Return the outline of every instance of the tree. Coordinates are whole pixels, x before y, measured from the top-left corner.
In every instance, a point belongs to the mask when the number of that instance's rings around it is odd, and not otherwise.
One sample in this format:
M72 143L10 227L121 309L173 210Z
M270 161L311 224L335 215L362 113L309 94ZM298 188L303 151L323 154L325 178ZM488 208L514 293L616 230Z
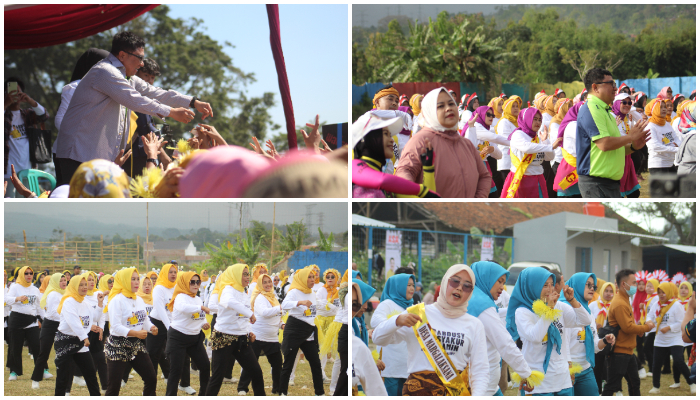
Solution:
M215 126L228 143L246 146L252 134L263 140L269 130L278 130L279 126L273 123L267 109L275 104L273 93L265 93L260 97L249 98L242 92L245 87L256 80L254 73L248 73L235 66L231 58L223 51L225 47L234 47L230 42L220 44L204 33L202 27L203 21L195 18L187 20L168 17L169 7L162 5L139 17L120 26L77 41L59 45L35 49L5 51L4 76L18 76L26 82L26 91L53 115L59 106L62 87L69 82L75 64L82 53L91 47L110 50L113 35L120 31L131 30L146 40L145 56L155 59L160 66L162 75L157 79L156 86L196 96L212 104L215 117L208 118L206 123ZM192 122L185 125L166 117L166 123L172 126L175 140L181 138L201 121L198 114ZM48 124L52 126L54 118L50 118Z
M645 224L653 234L665 236L673 230L678 238L679 244L696 246L696 202L650 202L648 203L608 203L607 206L614 209L618 207L626 209L634 214L635 222ZM657 218L663 218L666 222L664 228L660 230L651 229L652 221Z
M314 249L317 251L333 251L334 239L334 235L331 231L327 238L322 231L320 227L318 227L319 235L318 246Z
M306 227L303 222L299 221L285 226L287 230L286 234L279 243L281 251L288 252L296 251L301 249L304 244L304 240L307 236L306 231Z

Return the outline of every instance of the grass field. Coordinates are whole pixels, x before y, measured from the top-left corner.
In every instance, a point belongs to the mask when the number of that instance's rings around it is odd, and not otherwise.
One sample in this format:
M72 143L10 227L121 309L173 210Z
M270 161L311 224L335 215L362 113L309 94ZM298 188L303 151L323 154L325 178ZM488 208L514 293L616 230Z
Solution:
M641 174L643 180L640 180L639 183L641 187L640 190L640 198L650 198L649 179L650 175L649 172L646 172Z
M29 357L26 347L24 348L23 361L24 375L19 377L18 381L8 381L9 370L5 367L3 378L5 396L53 396L55 387L55 377L41 382L40 389L31 390L31 375L34 363ZM295 386L289 386L288 396L314 396L313 383L310 368L307 362L300 362L296 368ZM137 374L133 372L134 379L129 379L127 385L121 389L120 396L142 396L143 382ZM270 367L266 357L262 356L258 359L264 376L266 394L271 396L272 386L272 379L270 375ZM237 383L222 385L219 396L237 396ZM70 396L89 396L88 389L74 384ZM156 392L158 396L165 396L166 386L164 380L159 378ZM53 362L55 355L53 349L48 361L50 373L56 376L56 369ZM191 374L191 385L193 389L199 391L199 377L195 374ZM240 377L241 367L237 362L233 371L233 376L236 380ZM333 363L329 361L325 369L326 375L330 378L332 373ZM332 395L328 384L324 385L326 395ZM249 389L248 395L253 397L252 385ZM7 359L7 346L5 346L5 364ZM178 392L178 396L188 396L183 392ZM337 363L341 360L336 356ZM159 369L158 376L162 373Z

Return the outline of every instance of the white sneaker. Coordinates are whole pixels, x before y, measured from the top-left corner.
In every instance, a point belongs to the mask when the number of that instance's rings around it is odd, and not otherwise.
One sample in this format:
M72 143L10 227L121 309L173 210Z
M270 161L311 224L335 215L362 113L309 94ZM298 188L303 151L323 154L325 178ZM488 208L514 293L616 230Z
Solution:
M236 383L238 381L234 379L236 378L224 378L223 381L223 383L228 384Z
M34 359L33 354L29 354L31 360L33 360Z
M84 379L85 378L79 377L74 376L73 381L73 383L78 385L79 386L86 386L86 383Z
M647 393L652 394L656 394L660 393L660 389L655 387L654 387Z
M647 377L647 373L645 369L646 368L641 368L638 372L639 378L641 379L645 379Z
M48 369L46 370L44 370L43 377L43 379L49 379L55 377L50 373L49 373Z
M104 396L106 393L106 389L104 390L100 390L101 395Z
M134 379L134 375L133 374L129 374L129 379Z
M70 392L66 392L68 393L65 393L65 396L70 396Z
M284 394L280 394L280 397L286 397L286 395Z
M330 379L328 377L324 376L323 377L323 384L327 384L330 383Z
M166 378L164 378L164 382L167 388L167 385L168 379Z
M238 396L245 396L248 394L244 391L239 391L238 394Z
M615 396L624 396L623 392L621 391L619 391L615 393Z
M178 390L182 391L189 395L193 395L197 393L191 386L185 387L178 386Z
M676 383L675 383L669 386L669 388L679 388L681 386L680 382Z
M11 372L9 376L8 381L16 381L18 378L17 374L13 372Z
M160 378L163 379L165 379L164 374L161 373L161 374Z
M295 384L294 380L290 380L289 385L290 386L295 386Z
M34 389L38 389L40 388L39 384L40 383L36 381L32 381L32 385L31 388Z
M696 384L694 383L690 385L690 392L691 394L695 394L696 392Z
M121 388L124 388L126 386L126 382L122 380L121 383Z

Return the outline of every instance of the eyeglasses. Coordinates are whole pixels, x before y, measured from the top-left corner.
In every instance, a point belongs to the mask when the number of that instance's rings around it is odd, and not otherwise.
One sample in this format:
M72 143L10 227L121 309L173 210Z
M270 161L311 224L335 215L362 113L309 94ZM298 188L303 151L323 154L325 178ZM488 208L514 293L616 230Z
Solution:
M199 285L201 284L201 280L190 280L190 285Z
M245 273L245 271L242 275L242 277L248 277L251 275L249 273Z
M631 105L633 104L632 101L621 101L621 104L624 105Z
M123 52L134 57L138 59L142 62L143 62L143 61L145 57L146 56L141 56L131 53L125 51Z
M494 118L495 116L494 114L490 113L486 113L486 117Z
M615 81L613 80L608 81L596 82L595 84L601 85L602 84L610 84L614 87L616 87Z
M356 302L352 302L352 310L355 314L357 312L361 309L362 305L360 303Z
M590 289L593 289L594 291L598 289L598 287L599 286L588 283L586 283L586 287Z
M453 288L458 288L461 283L463 292L467 293L471 293L473 290L473 286L471 283L467 282L462 283L458 278L451 278L448 282L449 286Z
M25 274L23 275L28 276L32 276L33 274L33 272L25 272Z
M113 284L114 281L111 279L106 282L109 284Z
M332 274L328 274L330 275L326 275L325 278L326 279L333 279L334 277L334 275Z

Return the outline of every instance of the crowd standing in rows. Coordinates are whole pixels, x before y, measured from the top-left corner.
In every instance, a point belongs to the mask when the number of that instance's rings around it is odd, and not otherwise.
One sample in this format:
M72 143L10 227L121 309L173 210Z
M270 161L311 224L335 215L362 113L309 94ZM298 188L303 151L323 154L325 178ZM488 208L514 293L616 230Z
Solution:
M143 395L156 395L159 365L167 396L175 396L180 391L190 395L198 393L190 385L190 367L199 375L199 395L218 396L223 382L237 383L237 394L246 395L251 385L255 396L266 396L264 376L271 373L273 395L287 395L289 385L294 385L294 373L302 352L311 369L315 395L325 395L324 384L330 383L331 395L347 395L347 305L343 306L347 289L347 270L343 276L334 268L321 269L314 264L286 276L286 271L271 275L263 262L251 268L244 264L234 264L210 278L208 272L183 271L173 261L142 276L135 267L121 269L112 275L81 270L77 265L72 275L69 271L48 275L48 270L36 275L31 267L16 268L9 278L5 270L5 339L8 346L7 366L11 382L23 375L22 350L26 345L35 362L30 386L38 390L43 380L53 378L48 365L51 349L55 350L55 396L70 395L72 384L86 386L91 396L118 396L134 370L143 380ZM271 367L271 371L262 371L258 360L263 351ZM323 369L329 360L335 360L330 379ZM231 376L236 361L242 368L239 380Z
M600 198L639 197L643 172L648 170L652 176L687 175L695 173L695 90L687 99L681 93L674 96L671 87L664 87L654 99L622 83L618 89L610 71L593 67L584 77L585 89L571 99L559 88L550 96L543 91L536 94L532 103L515 95L509 97L502 93L483 105L476 94L465 94L458 106L456 94L442 87L423 95L415 94L408 98L389 85L377 91L373 99L374 107L352 124L353 159L352 164L353 197L383 197L524 198L569 197Z
M522 395L587 396L622 395L622 378L627 381L629 396L640 395L640 380L647 377L644 358L652 375L652 394L680 388L682 375L691 394L695 394L695 297L692 284L679 272L670 282L664 271L647 272L624 269L615 274L615 282L604 282L591 273L576 272L566 281L559 271L540 267L529 267L520 272L511 293L505 290L505 283L511 273L498 264L490 261L481 261L470 265L456 264L447 270L439 286L432 282L422 301L414 297L418 283L411 267L399 268L385 283L378 306L370 307L370 301L376 290L365 282L353 263L352 321L353 325L353 394L398 396L415 395L440 396L448 395L501 396L508 388L517 388ZM660 373L672 357L674 384L667 389L660 387ZM364 318L368 309L374 308L371 319ZM375 353L369 349L370 338L376 347Z

